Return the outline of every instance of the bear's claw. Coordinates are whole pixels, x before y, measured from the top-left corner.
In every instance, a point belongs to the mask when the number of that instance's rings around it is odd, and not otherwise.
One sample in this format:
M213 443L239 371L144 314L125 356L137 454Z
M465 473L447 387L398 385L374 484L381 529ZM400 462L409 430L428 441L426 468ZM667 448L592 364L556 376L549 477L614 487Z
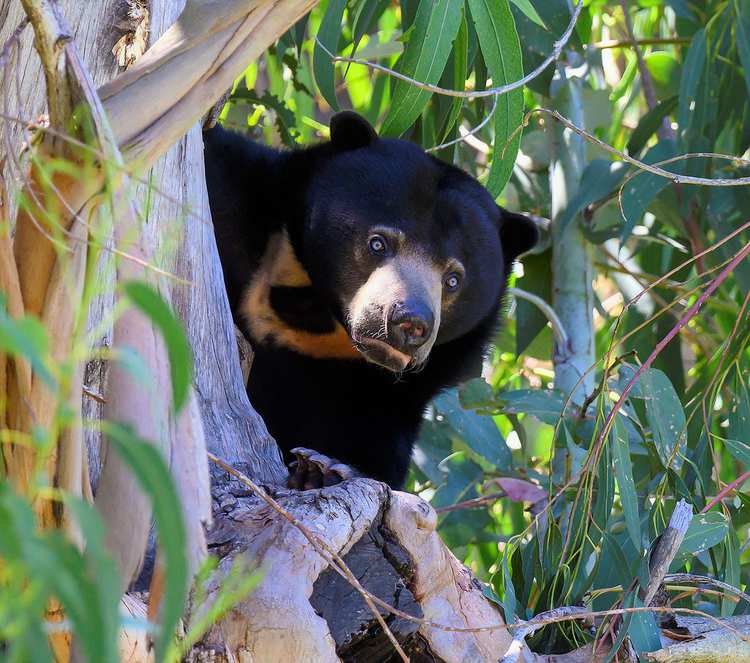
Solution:
M288 487L299 490L307 490L320 488L337 484L345 480L358 476L357 472L352 467L342 463L336 459L328 457L313 450L302 447L296 447L290 451L297 457L289 466L290 474L287 481Z

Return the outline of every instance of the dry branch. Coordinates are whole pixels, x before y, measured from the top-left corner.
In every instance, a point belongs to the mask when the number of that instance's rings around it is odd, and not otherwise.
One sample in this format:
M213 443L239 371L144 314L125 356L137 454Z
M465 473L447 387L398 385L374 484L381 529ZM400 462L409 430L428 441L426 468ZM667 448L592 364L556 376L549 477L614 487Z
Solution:
M684 500L680 500L675 507L667 527L656 541L651 552L649 562L649 579L647 587L642 589L639 596L645 606L649 606L659 590L673 560L677 553L686 533L693 516L692 511L692 506Z

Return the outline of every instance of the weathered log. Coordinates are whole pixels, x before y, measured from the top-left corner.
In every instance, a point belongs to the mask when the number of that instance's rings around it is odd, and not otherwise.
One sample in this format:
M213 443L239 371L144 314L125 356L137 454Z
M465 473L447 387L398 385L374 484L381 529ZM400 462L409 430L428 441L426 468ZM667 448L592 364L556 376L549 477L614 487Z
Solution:
M304 492L278 490L273 496L286 511L340 555L367 591L407 615L396 615L379 603L380 612L412 661L496 662L512 642L498 609L484 597L480 583L443 545L436 531L437 516L431 506L415 496L388 490L382 483L357 478L337 486ZM399 661L360 593L333 571L317 548L290 522L234 480L214 479L214 527L208 537L210 549L221 557L225 571L237 557L253 560L263 570L263 581L247 600L208 633L192 653L196 661L212 655L216 661L232 661L231 657L280 661ZM220 569L213 581L213 596L224 576ZM476 627L495 627L475 631Z

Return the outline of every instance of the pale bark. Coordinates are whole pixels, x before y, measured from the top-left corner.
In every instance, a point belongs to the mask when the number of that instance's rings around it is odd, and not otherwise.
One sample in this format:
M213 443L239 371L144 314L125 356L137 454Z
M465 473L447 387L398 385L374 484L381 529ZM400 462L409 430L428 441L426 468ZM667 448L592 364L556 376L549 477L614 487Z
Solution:
M595 373L591 368L594 363L593 308L593 266L589 247L581 227L579 214L563 228L559 221L578 189L587 158L584 139L556 123L552 123L550 130L551 159L549 169L552 224L552 293L554 310L567 334L567 344L555 346L553 356L555 368L555 387L571 397L574 402L582 403L586 396L593 392ZM582 92L583 81L579 78L566 78L566 67L560 63L558 67L558 80L554 82L557 108L577 126L585 126ZM575 59L575 53L568 56Z

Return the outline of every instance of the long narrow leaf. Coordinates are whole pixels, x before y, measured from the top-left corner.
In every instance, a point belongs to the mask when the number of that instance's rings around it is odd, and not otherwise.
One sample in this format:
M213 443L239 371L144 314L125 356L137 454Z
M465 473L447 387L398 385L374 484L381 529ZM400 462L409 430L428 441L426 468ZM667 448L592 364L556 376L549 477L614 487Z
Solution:
M500 86L524 77L520 44L513 17L507 0L469 0L469 5L479 41L481 50L494 86ZM523 92L519 89L499 97L494 119L495 134L493 158L486 187L495 198L501 193L510 176L520 144L521 131L518 131L509 143L509 137L521 126L523 113Z
M165 558L166 568L165 590L161 616L161 627L156 648L157 660L161 660L173 637L176 626L182 614L188 586L188 565L185 553L186 531L182 515L182 509L174 483L164 460L154 446L141 439L128 427L113 423L104 423L103 430L110 442L138 479L140 485L151 501L159 537L159 544Z
M461 22L463 11L463 0L436 0L432 2L420 2L415 22L399 66L400 72L421 82L436 84L443 73ZM397 80L394 85L391 103L382 127L382 134L390 136L398 136L408 129L420 114L429 100L431 93L416 87L404 81Z
M322 95L331 108L335 110L339 109L335 91L334 72L334 64L331 57L325 49L336 55L341 33L341 24L344 11L346 7L346 0L330 0L317 35L313 56L313 70L316 83Z
M179 411L186 401L192 380L193 369L192 352L188 341L182 326L167 304L157 291L144 283L132 281L124 284L123 288L130 301L143 313L148 316L159 329L164 340L170 362L173 402L175 410Z

